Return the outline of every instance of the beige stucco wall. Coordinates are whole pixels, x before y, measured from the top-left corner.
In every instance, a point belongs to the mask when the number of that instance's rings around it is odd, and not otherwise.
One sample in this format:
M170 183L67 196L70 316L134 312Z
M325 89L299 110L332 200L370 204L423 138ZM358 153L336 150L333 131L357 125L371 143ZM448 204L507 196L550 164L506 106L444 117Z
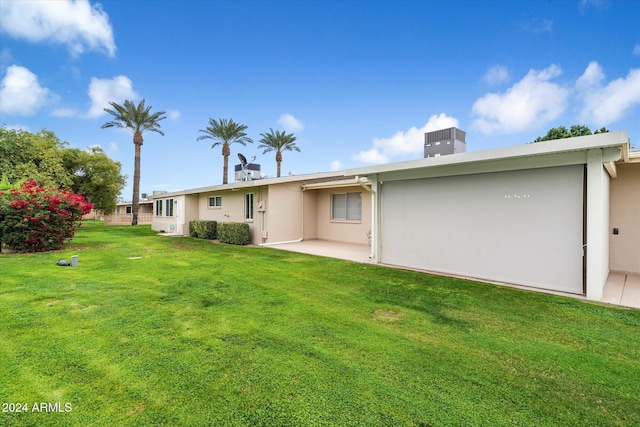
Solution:
M283 183L285 184L270 185L266 207L265 230L268 230L268 236L264 243L275 243L295 240L303 238L303 218L305 206L303 208L303 193L300 183Z
M367 233L371 231L371 195L368 191L358 185L351 187L344 187L333 189L313 190L317 192L316 200L317 206L316 212L317 216L316 220L317 226L317 239L328 240L351 243L364 244L368 244L369 240ZM357 222L351 221L331 221L331 194L346 193L350 192L362 192L362 220Z
M312 190L303 192L304 198L304 229L303 238L309 240L318 239L318 192Z
M262 243L262 232L265 228L266 220L266 212L258 208L258 204L261 200L267 207L266 201L268 193L267 187L251 187L240 189L237 191L230 190L214 192L201 193L198 197L198 213L199 219L206 220L213 220L219 223L226 222L248 223L253 244L257 244ZM244 210L245 196L248 193L254 193L254 216L253 220L245 220L245 214ZM208 207L208 199L213 196L222 196L222 207Z
M635 273L640 274L640 163L617 165L617 178L612 179L610 185L610 214L609 243L610 253L609 266L610 270ZM613 235L613 228L618 228L619 235Z

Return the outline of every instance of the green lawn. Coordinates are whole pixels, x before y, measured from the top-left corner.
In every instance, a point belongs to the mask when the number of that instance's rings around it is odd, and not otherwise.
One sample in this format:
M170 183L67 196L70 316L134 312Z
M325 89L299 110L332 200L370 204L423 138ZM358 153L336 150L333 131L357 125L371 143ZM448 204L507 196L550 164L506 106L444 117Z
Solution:
M0 412L1 426L92 426L165 425L169 426L224 425L251 426L381 425L448 426L640 426L640 311L466 281L263 248L234 247L196 239L159 237L147 227L106 227L91 221L81 228L67 251L43 254L0 254L0 400L5 411L26 403L28 412ZM56 267L55 262L79 254L80 267ZM42 401L51 412L36 412Z

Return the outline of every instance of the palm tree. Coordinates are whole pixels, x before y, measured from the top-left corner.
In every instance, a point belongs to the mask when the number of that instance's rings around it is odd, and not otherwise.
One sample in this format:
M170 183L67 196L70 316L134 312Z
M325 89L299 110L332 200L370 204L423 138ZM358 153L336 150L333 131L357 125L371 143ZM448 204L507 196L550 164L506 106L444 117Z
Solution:
M219 121L214 119L209 119L209 126L205 129L198 130L204 134L198 137L197 141L205 139L211 139L215 141L211 148L222 145L222 154L224 158L223 173L223 184L228 184L228 158L230 154L230 149L229 145L233 143L239 143L246 147L246 143L253 143L252 139L246 136L245 130L248 129L246 125L236 123L231 119L220 119Z
M262 138L260 139L261 145L257 147L260 149L264 148L263 154L272 151L276 152L277 173L277 177L281 176L282 151L294 151L301 152L300 148L295 145L296 137L292 134L288 134L284 131L274 131L271 129L267 134L261 134Z
M133 101L125 100L123 106L113 102L108 103L113 107L113 110L105 108L104 111L112 115L114 120L101 125L101 129L113 127L129 129L133 134L133 141L135 149L133 188L132 205L132 225L137 225L138 219L139 194L140 174L140 154L143 141L142 134L146 131L156 132L164 136L164 134L160 129L160 121L166 118L165 111L150 113L151 106L145 107L145 101L144 99L136 106Z

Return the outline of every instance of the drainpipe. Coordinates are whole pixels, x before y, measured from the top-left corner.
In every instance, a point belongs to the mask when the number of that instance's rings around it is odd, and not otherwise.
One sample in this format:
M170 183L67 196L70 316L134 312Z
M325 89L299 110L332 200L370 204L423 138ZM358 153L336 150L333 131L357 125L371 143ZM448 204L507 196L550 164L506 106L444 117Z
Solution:
M285 244L302 242L303 238L300 238L295 240L277 242L263 243L259 244L259 246L265 246L263 247L269 246Z
M366 190L371 193L371 242L370 259L376 259L377 231L376 223L378 222L376 213L377 195L376 191L372 187L368 186L364 183L367 177L360 178L359 176L355 176L356 183L362 187ZM377 177L376 180L377 183Z

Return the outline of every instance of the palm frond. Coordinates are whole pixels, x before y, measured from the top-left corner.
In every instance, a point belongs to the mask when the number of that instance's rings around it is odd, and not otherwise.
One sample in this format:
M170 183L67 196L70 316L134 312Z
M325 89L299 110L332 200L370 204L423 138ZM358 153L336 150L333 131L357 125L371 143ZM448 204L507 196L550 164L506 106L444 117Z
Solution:
M102 125L101 128L108 128L112 127L125 128L129 130L134 134L149 131L156 132L164 136L164 132L161 131L159 122L167 118L164 111L150 113L152 106L145 106L145 99L136 105L132 100L125 100L122 105L114 102L109 102L110 106L114 109L104 108L104 111L113 116L113 120Z
M222 119L218 120L210 118L208 127L199 130L203 135L198 136L197 141L205 139L211 139L215 141L211 148L213 148L219 145L229 145L234 143L238 143L246 146L246 143L251 143L254 141L244 132L248 126L234 122L233 119Z
M292 134L288 134L284 131L274 130L270 128L269 132L264 134L260 134L262 138L260 140L261 143L258 147L258 149L264 149L263 154L272 151L279 153L283 151L302 151L295 145L296 137Z

